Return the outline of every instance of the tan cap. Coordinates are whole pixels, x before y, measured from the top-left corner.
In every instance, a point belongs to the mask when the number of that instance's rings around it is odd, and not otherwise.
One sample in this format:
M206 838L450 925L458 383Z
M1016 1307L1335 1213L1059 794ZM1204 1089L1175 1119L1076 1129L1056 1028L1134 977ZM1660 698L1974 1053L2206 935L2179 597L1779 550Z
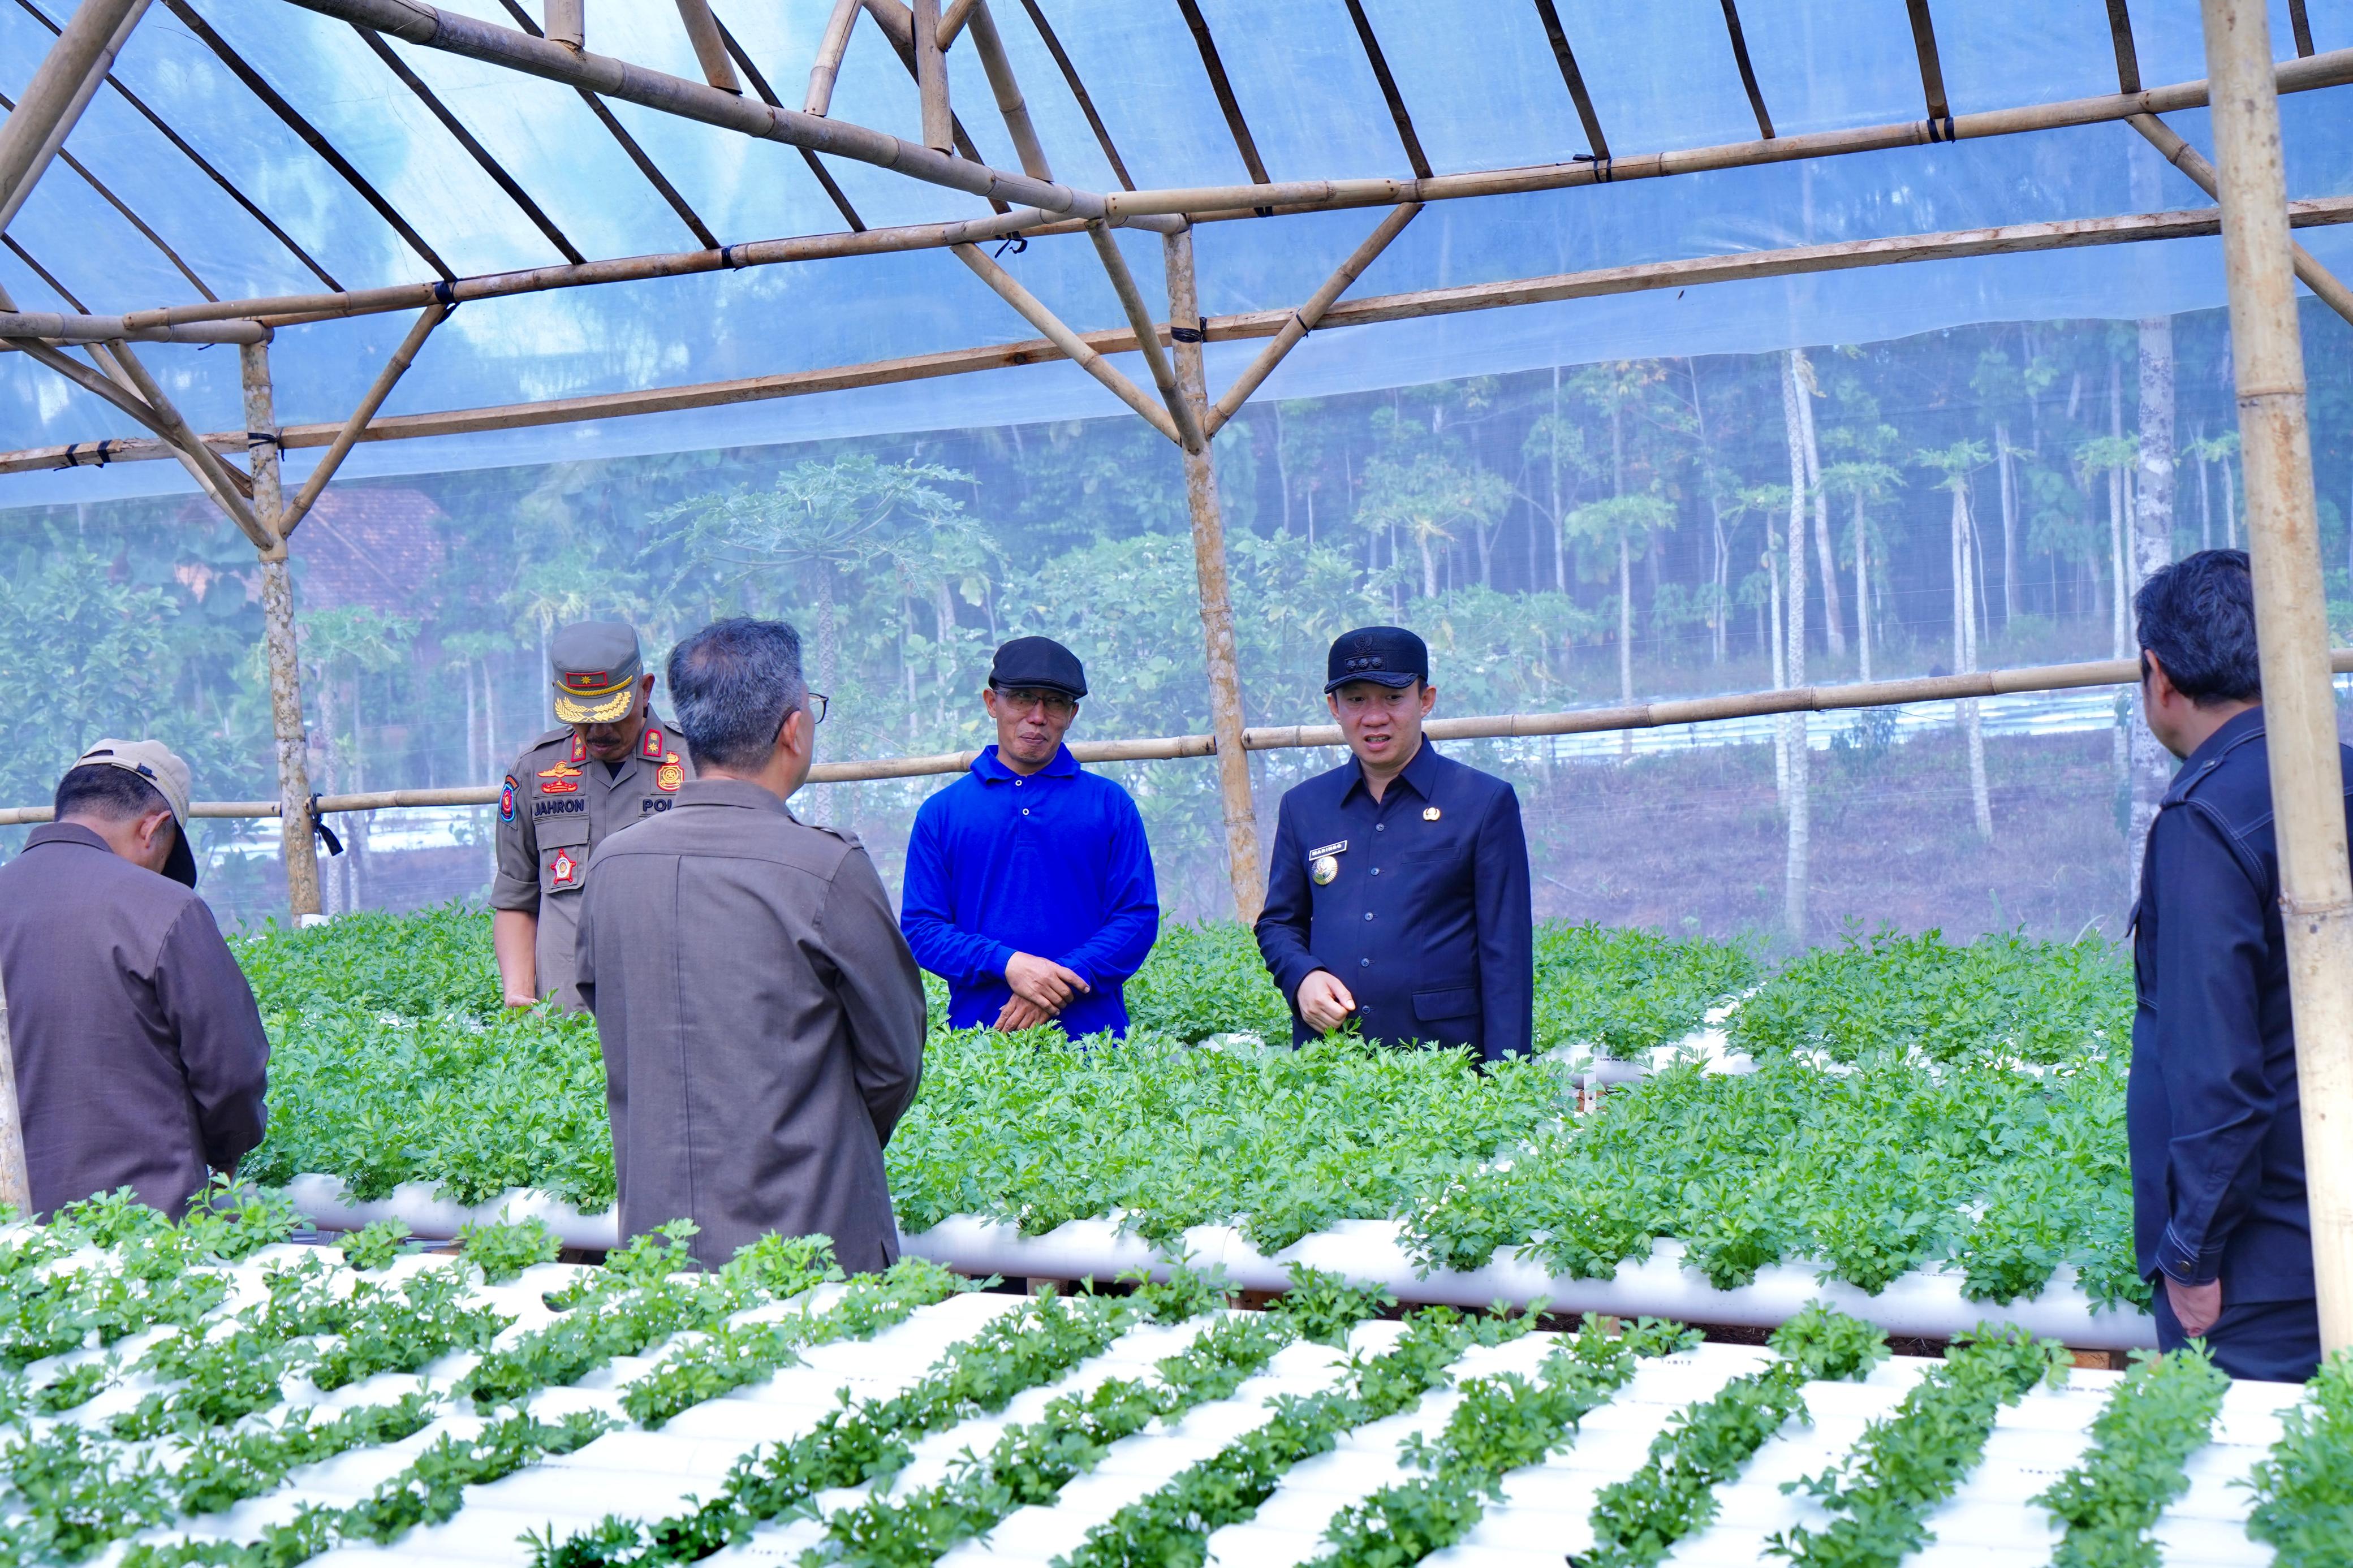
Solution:
M186 763L158 741L107 739L98 741L78 759L73 766L111 765L136 773L156 791L172 813L178 833L164 874L192 888L196 884L196 873L188 835L192 774Z
M565 626L555 633L550 647L551 677L554 693L554 715L563 723L576 725L617 722L625 718L634 702L643 663L635 629L625 624L591 622Z

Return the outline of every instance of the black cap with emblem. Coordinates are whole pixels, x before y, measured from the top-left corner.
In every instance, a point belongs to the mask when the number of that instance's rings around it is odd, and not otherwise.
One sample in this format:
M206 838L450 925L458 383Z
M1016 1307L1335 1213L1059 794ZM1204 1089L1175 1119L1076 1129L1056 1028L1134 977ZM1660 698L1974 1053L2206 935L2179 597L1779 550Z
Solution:
M1429 658L1425 641L1410 630L1391 626L1373 626L1351 630L1334 640L1327 659L1326 694L1354 681L1364 680L1392 688L1404 688L1417 681L1429 681Z

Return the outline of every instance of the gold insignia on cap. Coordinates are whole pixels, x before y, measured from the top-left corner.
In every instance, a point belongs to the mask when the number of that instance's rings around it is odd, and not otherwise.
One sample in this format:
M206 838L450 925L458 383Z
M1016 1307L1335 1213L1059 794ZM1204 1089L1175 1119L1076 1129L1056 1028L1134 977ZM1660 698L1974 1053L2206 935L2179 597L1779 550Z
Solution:
M1436 821L1441 818L1441 809L1434 805L1424 807L1421 817L1426 821Z
M1324 855L1314 858L1310 868L1312 880L1318 886L1327 886L1335 879L1339 867L1337 857L1331 855Z

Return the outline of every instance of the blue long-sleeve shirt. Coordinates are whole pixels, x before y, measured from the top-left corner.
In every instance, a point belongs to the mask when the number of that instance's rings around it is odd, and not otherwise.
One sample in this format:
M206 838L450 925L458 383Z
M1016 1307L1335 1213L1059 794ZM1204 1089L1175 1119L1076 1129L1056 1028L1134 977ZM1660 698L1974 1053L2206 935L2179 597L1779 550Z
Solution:
M926 799L917 815L905 861L901 927L920 964L949 982L951 1026L992 1025L1012 994L1003 972L1017 952L1050 959L1081 974L1092 988L1067 1004L1059 1021L1071 1038L1105 1031L1124 1038L1128 1024L1123 984L1142 964L1156 938L1159 912L1153 867L1142 821L1134 801L1117 783L1083 772L1065 746L1042 770L1024 777L1003 765L992 745L976 757L967 775Z
M2311 1298L2313 1280L2296 1065L2263 713L2259 708L2229 720L2186 760L2150 827L2133 932L2137 997L2126 1110L2139 1271L2147 1279L2161 1272L2188 1285L2222 1280L2226 1306ZM2340 765L2353 781L2353 752L2340 747ZM2353 829L2353 784L2348 784L2348 829Z

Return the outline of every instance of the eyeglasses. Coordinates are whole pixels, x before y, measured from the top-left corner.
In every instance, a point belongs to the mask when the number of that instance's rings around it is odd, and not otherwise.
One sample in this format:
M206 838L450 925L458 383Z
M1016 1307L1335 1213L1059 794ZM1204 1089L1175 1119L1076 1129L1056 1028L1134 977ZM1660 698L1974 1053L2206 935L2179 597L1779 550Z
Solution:
M808 695L808 710L812 716L812 724L823 723L829 706L829 698L825 694L810 691Z
M1077 711L1077 700L1064 694L1031 689L1009 689L994 688L999 700L1017 713L1034 708L1042 709L1045 713L1057 719L1068 717Z

